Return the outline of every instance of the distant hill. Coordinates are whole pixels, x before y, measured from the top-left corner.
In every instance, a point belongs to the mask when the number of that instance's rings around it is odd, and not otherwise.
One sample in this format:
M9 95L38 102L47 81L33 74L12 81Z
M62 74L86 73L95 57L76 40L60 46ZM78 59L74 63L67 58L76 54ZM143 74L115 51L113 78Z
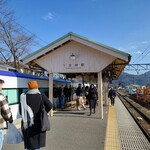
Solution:
M123 72L122 73L119 77L118 79L113 81L114 84L118 84L120 86L126 86L132 84L144 85L148 85L149 84L150 86L150 71L149 71L145 73L140 75L136 75L130 74Z

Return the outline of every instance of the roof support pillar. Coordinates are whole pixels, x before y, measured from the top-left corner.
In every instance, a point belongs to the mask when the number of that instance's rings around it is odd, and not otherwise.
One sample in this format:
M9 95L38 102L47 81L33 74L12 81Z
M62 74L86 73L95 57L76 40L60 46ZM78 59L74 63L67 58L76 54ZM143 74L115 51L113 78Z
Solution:
M99 72L98 75L98 98L99 102L98 107L99 118L102 119L103 119L103 101L102 88L103 84L102 86L102 72Z
M108 106L109 103L108 98L108 84L105 78L104 81L103 85L104 93L103 91L104 95L104 105L107 106Z
M49 73L49 99L51 102L52 104L53 102L53 73ZM50 116L53 116L53 107L50 112Z

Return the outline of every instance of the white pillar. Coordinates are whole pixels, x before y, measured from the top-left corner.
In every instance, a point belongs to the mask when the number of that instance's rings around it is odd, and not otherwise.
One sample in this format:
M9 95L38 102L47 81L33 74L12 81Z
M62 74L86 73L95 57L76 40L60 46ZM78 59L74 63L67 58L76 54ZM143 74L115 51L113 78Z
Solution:
M106 98L106 105L108 106L109 105L108 92L108 82L106 80L105 84L106 94L105 92Z
M99 110L98 108L99 114L99 118L102 119L103 119L103 102L102 89L102 72L99 72L98 75L98 98L99 102L98 106Z
M108 104L108 84L106 80L104 80L103 88L104 90L104 105L107 106Z
M53 73L49 73L49 99L53 104ZM50 112L50 116L53 116L53 107Z

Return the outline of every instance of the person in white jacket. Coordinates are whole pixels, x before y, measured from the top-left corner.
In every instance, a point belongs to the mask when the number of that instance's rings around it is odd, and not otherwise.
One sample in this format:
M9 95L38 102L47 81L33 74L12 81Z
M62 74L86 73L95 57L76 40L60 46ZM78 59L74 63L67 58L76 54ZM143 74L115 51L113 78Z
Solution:
M3 130L5 127L6 129L6 121L10 121L8 122L11 123L13 122L12 115L12 114L9 107L6 97L3 95L2 90L4 82L4 80L0 79L0 150L2 149L4 136L3 133L2 129Z

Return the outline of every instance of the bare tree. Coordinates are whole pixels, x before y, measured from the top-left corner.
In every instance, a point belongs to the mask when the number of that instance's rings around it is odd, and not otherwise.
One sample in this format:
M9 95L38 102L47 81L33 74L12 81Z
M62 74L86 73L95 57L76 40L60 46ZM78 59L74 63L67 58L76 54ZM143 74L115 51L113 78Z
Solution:
M35 36L30 34L26 32L25 31L22 26L17 23L14 17L14 12L4 9L4 6L6 6L5 0L0 0L0 8L3 8L1 9L0 10L0 55L0 61L7 64L10 62L13 63L13 67L14 67L17 69L21 68L20 67L20 63L19 61L23 55L28 53L29 49L29 47L35 44Z

